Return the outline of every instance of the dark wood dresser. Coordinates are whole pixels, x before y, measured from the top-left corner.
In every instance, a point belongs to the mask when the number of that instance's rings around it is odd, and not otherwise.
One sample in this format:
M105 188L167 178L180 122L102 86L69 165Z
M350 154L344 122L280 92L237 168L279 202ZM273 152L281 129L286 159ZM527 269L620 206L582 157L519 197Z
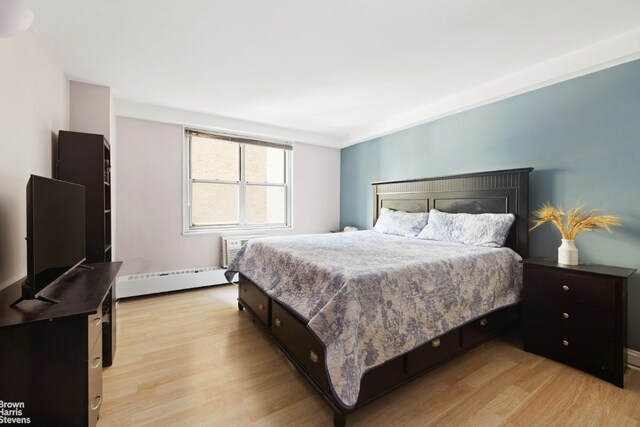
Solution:
M102 367L112 361L115 349L115 332L116 322L114 290L116 276L121 267L121 262L90 264L93 269L76 269L65 279L46 288L43 294L60 302L54 304L33 300L26 300L13 307L9 305L21 295L20 281L0 291L0 400L21 406L19 418L28 419L30 425L63 426L96 426L102 399Z
M627 297L628 279L636 270L626 268L584 264L573 266L559 264L555 261L528 258L524 263L523 313L524 317L524 350L556 360L601 378L619 387L623 387L623 377L626 361L627 333Z

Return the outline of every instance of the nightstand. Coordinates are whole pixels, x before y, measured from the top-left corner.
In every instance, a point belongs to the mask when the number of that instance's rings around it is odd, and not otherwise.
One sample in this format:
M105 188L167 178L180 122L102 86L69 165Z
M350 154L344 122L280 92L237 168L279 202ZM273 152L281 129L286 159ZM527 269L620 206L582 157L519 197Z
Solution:
M619 387L623 387L623 376L626 360L627 334L627 296L628 278L637 270L610 266L582 264L574 266L563 265L553 261L538 259L526 259L524 263L523 303L524 325L524 350L567 364L601 378Z

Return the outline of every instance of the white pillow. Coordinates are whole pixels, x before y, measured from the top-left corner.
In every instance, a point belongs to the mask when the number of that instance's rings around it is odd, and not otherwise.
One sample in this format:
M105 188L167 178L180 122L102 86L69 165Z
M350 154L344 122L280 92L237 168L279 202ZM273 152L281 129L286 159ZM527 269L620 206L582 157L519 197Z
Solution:
M461 243L471 245L490 247L502 247L515 220L515 216L511 213L505 214L485 214L447 213L432 209L429 214L429 221L426 227L421 231L417 237L422 239Z
M429 215L427 212L413 213L402 211L397 211L383 207L373 229L374 231L387 234L399 235L407 237L416 237L426 225Z

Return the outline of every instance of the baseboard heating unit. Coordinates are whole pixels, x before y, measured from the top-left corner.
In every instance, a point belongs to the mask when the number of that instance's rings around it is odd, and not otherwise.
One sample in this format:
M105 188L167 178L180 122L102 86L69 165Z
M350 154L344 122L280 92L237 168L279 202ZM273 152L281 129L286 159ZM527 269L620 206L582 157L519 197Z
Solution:
M206 267L200 268L152 273L123 276L118 277L116 285L116 299L187 289L228 283L224 275L225 269L217 267Z

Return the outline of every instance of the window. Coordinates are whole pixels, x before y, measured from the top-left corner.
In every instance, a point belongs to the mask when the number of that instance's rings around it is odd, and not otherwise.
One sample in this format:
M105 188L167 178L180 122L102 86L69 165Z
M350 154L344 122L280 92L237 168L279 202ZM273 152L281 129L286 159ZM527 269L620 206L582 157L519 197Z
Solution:
M185 233L212 230L288 227L291 223L291 178L290 167L292 146L285 144L212 133L187 129L185 133L186 193L184 211Z

